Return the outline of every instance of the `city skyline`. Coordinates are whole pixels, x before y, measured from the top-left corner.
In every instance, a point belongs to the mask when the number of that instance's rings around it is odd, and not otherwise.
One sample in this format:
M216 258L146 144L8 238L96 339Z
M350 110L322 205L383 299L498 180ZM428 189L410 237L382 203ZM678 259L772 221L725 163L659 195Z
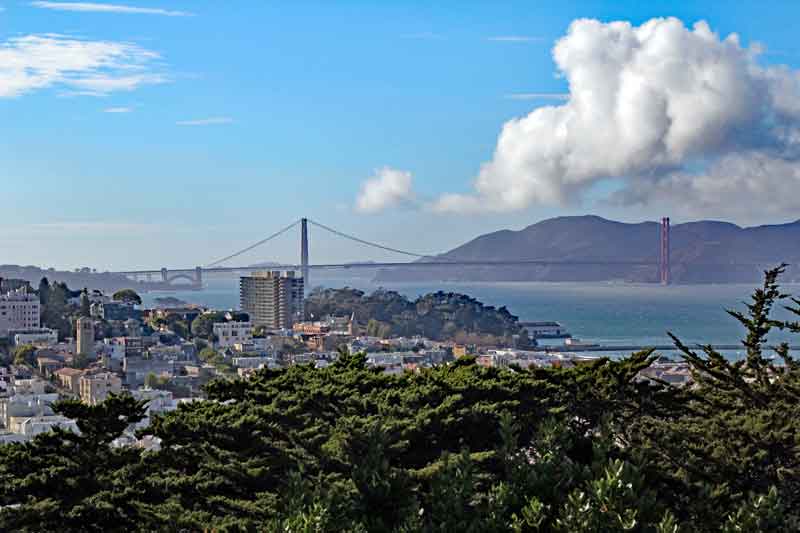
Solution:
M800 174L793 155L795 147L786 131L776 133L776 124L791 131L800 100L791 32L780 23L799 9L793 6L764 13L756 3L715 3L701 7L603 2L533 6L521 3L424 6L413 3L284 4L245 2L234 8L210 2L115 2L3 2L0 17L0 109L2 113L5 208L0 215L0 245L9 253L2 262L71 268L125 269L137 266L203 264L260 239L294 219L308 215L366 238L422 253L442 252L489 230L518 229L550 216L591 212L622 221L723 218L745 225L791 221L797 204L786 194ZM644 63L656 65L661 50L644 34L660 26L666 45L683 45L688 63L721 65L736 94L724 95L727 108L705 121L691 105L683 109L702 127L683 136L649 131L659 110L630 104L607 130L636 133L632 146L617 142L619 161L613 161L590 138L556 135L565 117L606 109L581 107L581 80L584 67L597 80L626 80L639 69L635 54L648 50ZM588 41L592 50L611 54L608 35L615 32L633 40L615 72L596 72L596 58L574 54ZM384 258L342 242L312 242L313 257L328 261ZM292 236L243 259L243 264L297 258L297 238ZM556 161L550 152L579 155L586 167L566 174L539 170ZM664 87L687 86L695 96L693 81L665 78ZM628 102L629 85L621 84L613 102ZM670 92L662 101L680 110ZM538 137L556 131L546 146ZM661 136L675 143L662 150ZM702 109L716 109L712 98Z

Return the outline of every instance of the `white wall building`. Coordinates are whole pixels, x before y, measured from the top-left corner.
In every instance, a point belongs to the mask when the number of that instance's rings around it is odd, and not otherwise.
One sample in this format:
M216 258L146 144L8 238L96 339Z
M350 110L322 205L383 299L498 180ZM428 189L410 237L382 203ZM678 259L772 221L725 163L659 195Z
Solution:
M29 438L40 434L49 432L58 427L65 430L71 431L77 434L80 432L76 422L61 415L43 415L29 418L20 424L19 433Z
M58 344L58 331L46 328L39 328L37 329L12 329L8 331L8 336L14 346L26 345L31 345L39 347L44 347Z
M0 336L8 336L9 330L18 329L36 329L40 328L40 305L38 296L32 294L28 294L25 288L23 288L0 295Z
M19 425L27 419L34 416L48 414L53 414L50 405L58 400L58 393L50 393L48 394L14 395L10 397L0 398L0 421L4 427L13 432L20 433Z
M232 362L235 367L242 368L252 368L257 369L265 366L269 367L277 365L274 357L233 357Z
M136 429L146 427L150 424L151 415L169 412L178 408L179 402L173 398L172 392L163 390L144 388L140 388L130 392L136 400L148 400L146 416L142 421L134 425Z
M232 347L236 344L243 344L252 342L253 324L250 322L219 322L213 324L213 332L217 339L217 347L224 348Z

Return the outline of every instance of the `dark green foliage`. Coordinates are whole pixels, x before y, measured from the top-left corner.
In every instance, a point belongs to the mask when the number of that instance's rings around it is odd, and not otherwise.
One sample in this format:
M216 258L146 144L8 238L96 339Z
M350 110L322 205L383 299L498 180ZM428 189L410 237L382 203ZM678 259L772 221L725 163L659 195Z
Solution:
M137 477L138 463L142 459L136 450L128 448L113 448L108 445L127 425L143 419L144 406L129 396L113 396L100 406L87 406L73 400L64 401L54 407L56 411L76 420L81 430L81 436L60 430L37 436L31 443L0 446L0 524L2 531L127 531L136 523L138 515L135 486L141 482Z
M418 373L390 376L367 367L365 355L342 352L336 363L325 368L302 365L280 370L259 370L251 380L216 380L207 386L209 401L191 403L156 419L141 433L162 439L159 452L107 446L128 423L140 419L142 406L128 397L116 397L94 408L75 402L62 402L57 410L79 421L82 436L60 432L39 436L30 444L0 447L0 505L21 504L0 510L0 530L176 531L314 531L399 532L428 531L607 532L628 531L662 533L703 532L797 531L800 524L800 369L785 345L776 347L779 363L770 359L765 339L772 328L800 332L798 324L772 320L770 310L785 299L776 286L780 269L771 271L744 314L732 313L746 329L747 359L730 363L711 347L696 351L675 340L695 374L695 386L680 389L638 377L657 357L649 350L618 361L602 360L571 368L508 370L480 367L472 357Z
M112 300L132 304L139 305L143 304L141 298L135 290L131 289L123 289L116 292L112 295Z
M458 335L489 335L502 338L518 333L520 329L516 318L504 307L497 309L491 306L486 306L473 298L462 294L439 292L427 294L412 302L399 293L380 289L368 295L358 290L346 288L342 289L317 289L307 298L306 312L312 319L319 319L327 315L346 316L355 315L356 319L366 321L366 331L369 335L379 337L420 335L434 339L452 339Z
M79 313L81 317L90 317L90 301L88 293L88 289L84 288L85 289L81 292L80 299Z
M13 362L17 365L22 365L35 366L36 362L35 358L36 348L31 345L21 345L14 348L13 353Z
M213 324L219 322L226 322L225 313L221 312L208 312L200 315L192 321L190 330L192 335L209 341L213 341Z
M74 336L74 330L71 318L75 311L74 307L69 305L68 300L73 296L73 292L69 289L65 283L58 283L48 284L47 278L43 278L39 287L39 295L41 306L41 320L43 326L57 330L60 339Z

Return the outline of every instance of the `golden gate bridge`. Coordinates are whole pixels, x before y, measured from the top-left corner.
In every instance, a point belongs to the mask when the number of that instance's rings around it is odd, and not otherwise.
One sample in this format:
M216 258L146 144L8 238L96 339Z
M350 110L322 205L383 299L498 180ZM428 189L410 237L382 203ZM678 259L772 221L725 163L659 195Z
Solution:
M311 270L398 268L498 267L517 266L658 266L659 282L666 285L670 284L670 218L661 218L658 254L658 259L644 260L591 259L583 260L548 258L481 260L462 260L446 258L441 255L421 254L388 246L360 238L307 218L301 218L276 232L240 250L202 266L187 268L140 269L114 272L137 280L142 279L152 280L154 276L163 284L168 285L181 281L188 282L195 287L202 287L204 274L223 273L244 273L267 270L299 270L306 281L306 286L311 286L308 282ZM309 252L309 225L313 227L371 248L412 258L413 261L328 263L311 264ZM296 264L277 264L266 266L227 266L228 262L287 233L300 225L300 262Z

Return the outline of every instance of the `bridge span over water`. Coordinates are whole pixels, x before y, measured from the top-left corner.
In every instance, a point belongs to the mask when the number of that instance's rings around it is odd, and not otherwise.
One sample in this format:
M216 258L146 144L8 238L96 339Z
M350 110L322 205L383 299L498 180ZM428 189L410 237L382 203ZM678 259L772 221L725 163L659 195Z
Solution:
M663 218L661 222L657 260L619 260L615 259L569 260L554 258L538 258L507 260L451 260L437 255L421 254L395 248L363 239L337 230L308 218L302 218L263 239L236 252L203 266L184 268L135 269L114 272L136 280L159 281L166 287L182 281L195 288L202 287L204 274L225 273L242 274L267 270L299 270L306 281L306 287L310 287L309 279L311 270L403 268L501 267L516 266L625 266L658 267L660 283L668 285L671 277L669 227L669 218ZM308 232L309 224L329 233L375 249L409 257L410 261L386 262L355 262L314 264L310 263ZM297 227L300 226L300 262L296 264L279 264L264 266L229 266L229 262L245 253L263 245ZM763 265L747 265L755 268Z

